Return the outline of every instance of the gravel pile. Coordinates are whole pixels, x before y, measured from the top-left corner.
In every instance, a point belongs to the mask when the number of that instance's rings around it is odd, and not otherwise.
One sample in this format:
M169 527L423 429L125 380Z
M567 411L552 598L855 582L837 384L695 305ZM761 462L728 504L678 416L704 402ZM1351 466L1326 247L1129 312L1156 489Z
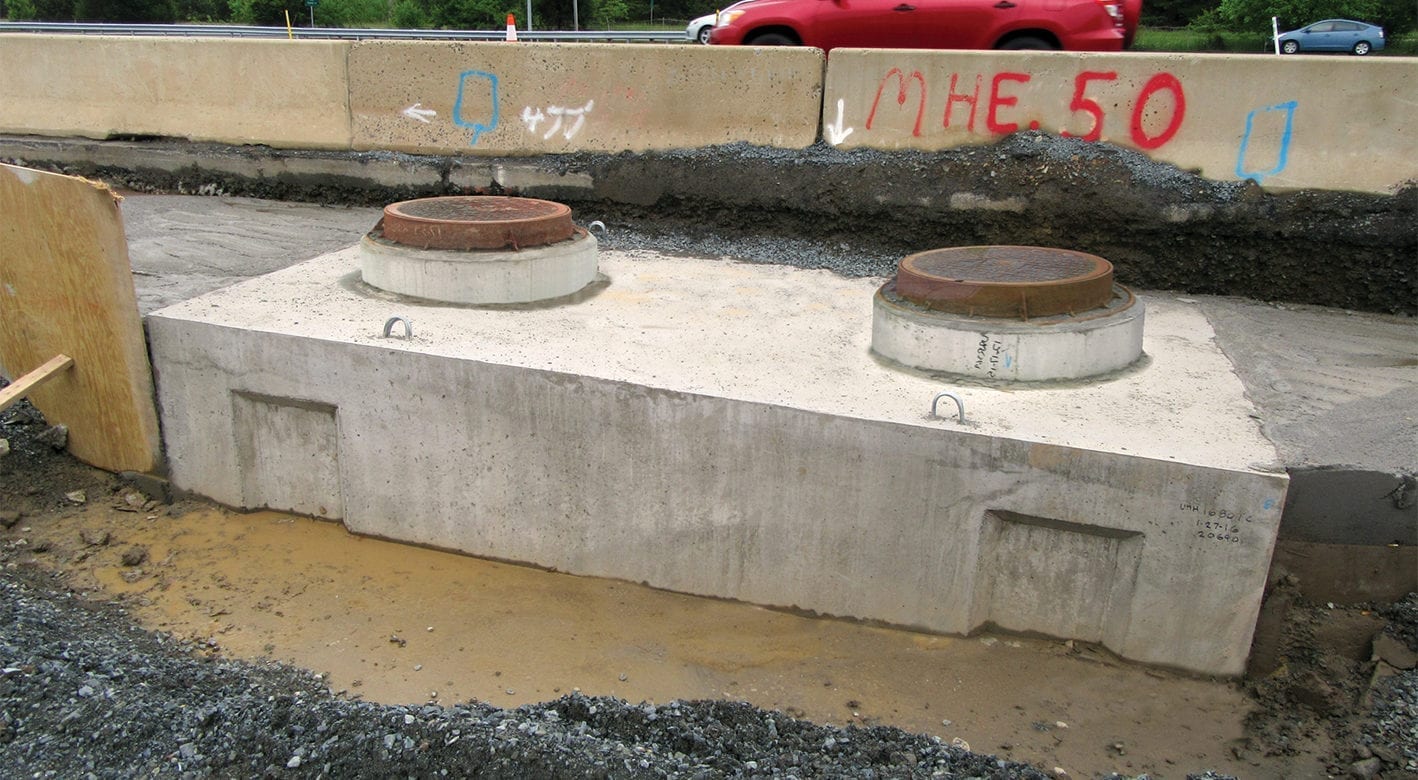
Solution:
M1380 614L1389 622L1384 631L1402 642L1411 649L1418 651L1418 592L1409 594L1402 600L1379 610Z
M1400 770L1409 773L1407 777L1418 777L1418 668L1411 668L1381 679L1375 685L1371 693L1373 704L1370 724L1360 741L1372 758L1360 755L1360 763L1377 759L1382 762L1379 766L1386 772ZM1418 654L1418 593L1411 593L1403 600L1378 611L1389 621L1385 632L1402 643L1412 653Z
M1380 682L1375 689L1370 728L1363 736L1362 742L1371 756L1383 762L1377 766L1385 771L1406 771L1409 777L1418 776L1418 671L1409 671ZM1359 763L1369 760L1361 758Z

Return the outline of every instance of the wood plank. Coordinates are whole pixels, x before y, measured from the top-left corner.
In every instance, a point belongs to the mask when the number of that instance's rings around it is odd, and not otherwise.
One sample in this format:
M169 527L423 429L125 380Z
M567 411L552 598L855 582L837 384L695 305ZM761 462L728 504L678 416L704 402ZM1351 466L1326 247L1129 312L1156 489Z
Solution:
M69 427L69 451L83 461L110 470L156 471L160 463L160 442L151 376L117 197L103 185L77 178L0 164L0 371L10 378L28 373L57 354L72 356L75 365L27 395L50 423Z
M68 368L73 365L73 360L65 355L59 355L44 364L14 381L0 391L0 412L19 401L31 392L59 374L59 372Z

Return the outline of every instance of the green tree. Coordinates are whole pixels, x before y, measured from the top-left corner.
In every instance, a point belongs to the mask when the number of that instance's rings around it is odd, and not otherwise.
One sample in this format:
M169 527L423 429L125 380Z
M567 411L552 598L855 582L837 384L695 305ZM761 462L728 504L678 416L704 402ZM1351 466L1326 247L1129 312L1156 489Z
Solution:
M225 22L231 20L231 9L227 0L176 0L176 18L183 21L202 22Z
M76 18L83 21L121 23L170 23L176 20L177 12L174 0L77 0L75 11Z
M289 11L292 23L298 23L305 11L304 3L299 0L230 0L232 22L239 24L265 26L286 26L286 12Z
M75 20L75 0L7 0L9 19L16 21L43 21L66 22Z
M631 11L627 0L590 0L590 27L597 29L612 29L616 23L624 21L630 16Z
M1380 0L1380 9L1376 17L1370 20L1366 20L1384 27L1389 34L1398 34L1418 30L1418 3L1413 0Z
M1281 30L1291 29L1327 18L1345 18L1378 23L1385 5L1396 2L1395 0L1296 0L1221 0L1219 7L1193 21L1195 26L1205 29L1227 29L1238 32L1270 29L1272 17L1278 17Z
M391 23L395 28L404 29L425 29L433 27L432 18L424 4L416 0L398 0L394 6Z
M393 10L392 20L395 27L411 29L426 28L484 30L494 30L503 28L508 13L517 13L520 19L525 0L397 0Z
M537 30L574 30L575 19L578 14L574 14L572 0L541 0L533 2L533 23ZM589 12L589 0L576 7L577 12Z
M1152 27L1184 27L1193 20L1215 7L1217 0L1147 0L1143 4L1141 15L1142 25Z
M343 28L380 26L388 21L390 10L385 0L320 0L315 10L315 20L318 25L324 27L343 27Z
M670 19L686 21L693 18L722 9L735 0L654 0L653 7L655 20ZM631 18L642 19L649 19L649 0L637 0L631 4Z

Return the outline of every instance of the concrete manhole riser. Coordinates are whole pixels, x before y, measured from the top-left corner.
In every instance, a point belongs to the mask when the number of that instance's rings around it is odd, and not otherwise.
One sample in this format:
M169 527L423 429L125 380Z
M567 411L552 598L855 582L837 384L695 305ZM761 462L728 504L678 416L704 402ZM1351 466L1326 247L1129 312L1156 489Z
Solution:
M986 318L973 318L926 310L892 300L879 290L873 301L872 349L878 354L908 367L994 380L1027 382L1077 379L1100 376L1124 369L1139 361L1143 348L1144 305L1128 294L1109 316L1086 320L1034 324Z
M386 207L380 223L360 241L361 279L367 284L386 291L427 300L461 304L497 304L530 303L572 295L593 282L597 276L597 240L571 222L571 210L563 204L543 200L494 196L450 196L399 202Z
M872 350L879 355L911 368L993 380L1028 382L1083 379L1113 373L1137 363L1143 355L1144 306L1126 288L1113 283L1112 265L1102 258L1079 252L1038 247L980 246L931 250L907 256L900 262L897 275L879 289L873 299Z
M573 294L593 282L597 275L597 239L580 229L572 240L546 246L512 251L491 250L478 252L412 248L366 236L361 241L361 276L365 283L387 291L424 299L463 304L495 304L535 302Z

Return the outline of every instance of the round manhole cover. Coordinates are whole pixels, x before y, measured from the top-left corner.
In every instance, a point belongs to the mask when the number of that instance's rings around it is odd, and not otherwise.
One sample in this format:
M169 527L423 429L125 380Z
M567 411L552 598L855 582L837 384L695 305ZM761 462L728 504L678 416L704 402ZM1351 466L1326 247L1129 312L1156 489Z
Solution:
M979 246L931 250L911 255L901 260L895 282L896 293L908 301L930 309L977 316L1025 319L1063 314L1074 314L1106 306L1113 296L1113 265L1098 256L1062 249L1015 246Z
M499 196L448 196L398 202L385 207L382 225L383 238L396 243L417 248L459 250L521 248L547 245L572 238L576 232L569 207L550 201Z

